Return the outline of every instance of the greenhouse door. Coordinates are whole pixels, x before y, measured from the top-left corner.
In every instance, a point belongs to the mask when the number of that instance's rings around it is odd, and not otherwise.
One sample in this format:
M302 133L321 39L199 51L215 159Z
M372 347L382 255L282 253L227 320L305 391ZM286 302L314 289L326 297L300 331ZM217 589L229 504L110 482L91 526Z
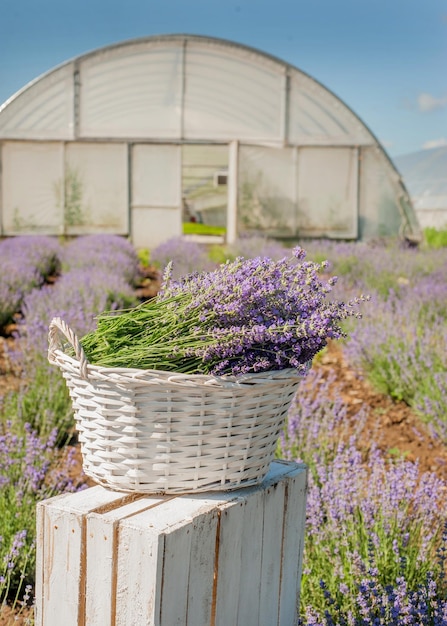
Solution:
M131 192L130 207L131 235L134 246L138 248L152 248L170 238L181 235L182 230L181 193L181 145L136 144L131 147Z
M225 238L227 227L228 181L229 148L227 144L223 145L198 145L184 144L182 148L182 210L183 231L185 235L195 235L205 237Z

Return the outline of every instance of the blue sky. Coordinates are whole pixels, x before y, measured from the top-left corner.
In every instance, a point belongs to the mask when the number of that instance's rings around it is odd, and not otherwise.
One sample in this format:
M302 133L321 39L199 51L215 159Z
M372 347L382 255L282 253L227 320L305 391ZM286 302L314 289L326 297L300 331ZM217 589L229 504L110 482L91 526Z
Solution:
M447 145L447 0L0 0L0 104L37 76L74 57L106 45L133 38L168 33L183 33L213 36L255 47L292 64L312 76L342 99L363 121L382 143L392 157L439 145Z

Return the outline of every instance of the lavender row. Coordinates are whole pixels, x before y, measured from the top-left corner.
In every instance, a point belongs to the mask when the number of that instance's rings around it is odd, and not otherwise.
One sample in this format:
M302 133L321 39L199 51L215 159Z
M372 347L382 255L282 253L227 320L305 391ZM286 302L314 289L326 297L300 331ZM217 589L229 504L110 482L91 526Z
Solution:
M318 256L325 250L334 272L342 275L337 287L339 297L348 297L353 288L363 289L371 295L371 302L363 310L363 323L351 327L344 351L351 363L367 376L376 387L396 400L403 400L417 410L422 419L429 422L434 434L447 443L447 283L447 249L425 250L404 249L397 247L346 243L340 244L319 242L310 245L311 254Z
M333 393L333 382L311 371L308 380L302 384L289 413L287 427L282 438L280 453L282 457L306 462L309 468L305 549L301 593L301 625L329 626L337 624L348 626L396 625L401 624L436 626L447 625L447 590L445 578L447 539L447 514L443 505L447 483L432 472L421 474L417 463L400 460L387 460L373 445L366 458L362 441L371 437L365 430L365 416L361 412L353 418L358 428L354 432L348 426L346 408L338 395Z
M61 271L65 274L76 269L87 272L101 268L111 276L117 276L129 286L135 286L140 278L138 257L136 251L127 239L120 237L105 235L79 237L69 243L61 244L57 238L42 236L22 236L10 238L0 241L0 327L12 321L14 314L21 310L25 297L33 290L42 286L48 277Z
M0 240L0 328L13 320L13 315L20 310L25 296L33 289L42 285L48 276L57 272L60 266L60 258L61 248L57 239L44 236L21 236Z
M20 330L22 341L26 343L26 354L38 352L42 355L46 354L48 327L53 317L60 317L80 336L93 329L95 325L95 316L104 311L130 307L136 304L135 287L141 278L137 253L129 241L119 237L107 235L93 235L78 238L73 240L62 248L60 257L62 269L61 275L54 285L49 285L32 291L24 298L23 305L24 322Z
M94 328L96 315L104 310L131 306L136 303L134 286L139 281L139 266L137 254L129 242L117 237L92 236L74 240L58 247L57 254L59 276L54 284L42 285L37 281L32 289L24 294L20 303L23 318L19 324L15 355L10 353L22 375L18 391L0 400L0 606L8 601L31 602L34 577L35 549L35 508L38 501L60 492L83 488L82 481L75 484L69 479L73 448L65 447L73 430L71 403L61 374L47 363L48 327L52 317L60 316L79 334ZM11 247L8 254L13 254L16 249Z

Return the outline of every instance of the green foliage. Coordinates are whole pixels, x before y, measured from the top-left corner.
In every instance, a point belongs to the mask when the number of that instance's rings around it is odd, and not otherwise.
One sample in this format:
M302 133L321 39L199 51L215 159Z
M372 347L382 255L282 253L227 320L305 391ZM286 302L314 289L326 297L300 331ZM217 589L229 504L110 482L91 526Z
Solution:
M424 229L424 238L426 245L430 248L437 249L447 247L447 228L440 229L433 227L428 227Z
M141 248L137 250L137 252L138 260L143 267L149 267L150 263L150 250L147 248Z
M444 512L437 501L443 490L432 489L436 482L427 475L419 477L417 466L405 460L405 454L388 460L373 446L367 454L363 443L370 435L366 430L365 414L361 412L355 417L356 432L347 423L346 408L341 398L321 373L311 370L308 381L301 385L289 412L288 424L278 450L278 457L302 460L309 468L306 533L301 590L301 608L310 608L323 616L332 603L328 598L327 591L345 616L349 611L355 616L360 608L357 602L359 583L373 575L380 588L393 588L400 577L404 579L410 591L424 584L429 571L442 579L436 553L442 539ZM326 622L308 622L322 624Z
M54 495L64 489L69 481L66 467L61 466L61 470L66 476L60 481L60 476L54 468L55 454L55 432L48 437L39 437L30 425L8 421L0 421L0 467L1 471L0 490L0 608L7 602L15 606L34 583L35 573L35 513L37 503Z
M225 263L227 260L234 261L237 255L233 255L229 253L228 249L224 245L218 244L214 244L208 248L208 258L214 263L218 265Z
M10 484L0 489L0 533L1 537L0 548L0 606L8 600L18 600L20 595L24 590L25 584L34 584L35 552L34 538L35 534L35 508L37 503L42 497L36 498L35 495L25 490L22 494L18 493L16 484ZM14 561L8 559L11 553L16 538L19 533L23 533L23 547L21 546L20 553ZM8 568L8 563L15 563L13 568Z
M221 226L215 226L201 223L197 222L183 222L183 234L188 235L193 234L206 236L204 235L217 236L224 236L226 232L226 228Z
M84 216L82 202L83 188L79 173L75 170L67 167L65 177L64 213L64 222L66 226L71 226L82 225L84 222Z
M65 382L60 372L54 368L50 369L47 363L40 362L36 356L32 378L22 382L19 389L8 394L4 400L0 414L0 418L11 420L15 424L15 428L23 430L25 424L29 424L41 437L49 437L53 430L57 428L57 445L62 446L71 439L74 426L74 422L71 402Z

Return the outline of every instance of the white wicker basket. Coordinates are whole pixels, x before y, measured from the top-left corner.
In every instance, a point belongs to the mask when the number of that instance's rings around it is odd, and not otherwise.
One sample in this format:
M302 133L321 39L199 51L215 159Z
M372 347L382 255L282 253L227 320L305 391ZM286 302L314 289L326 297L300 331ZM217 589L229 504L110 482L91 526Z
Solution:
M148 493L185 493L233 489L260 483L268 472L288 409L301 378L296 370L288 369L237 377L178 374L164 371L103 367L89 364L74 332L59 318L54 318L49 327L49 361L61 369L70 393L82 452L84 472L98 483L113 490ZM68 344L75 350L75 358L63 351Z

